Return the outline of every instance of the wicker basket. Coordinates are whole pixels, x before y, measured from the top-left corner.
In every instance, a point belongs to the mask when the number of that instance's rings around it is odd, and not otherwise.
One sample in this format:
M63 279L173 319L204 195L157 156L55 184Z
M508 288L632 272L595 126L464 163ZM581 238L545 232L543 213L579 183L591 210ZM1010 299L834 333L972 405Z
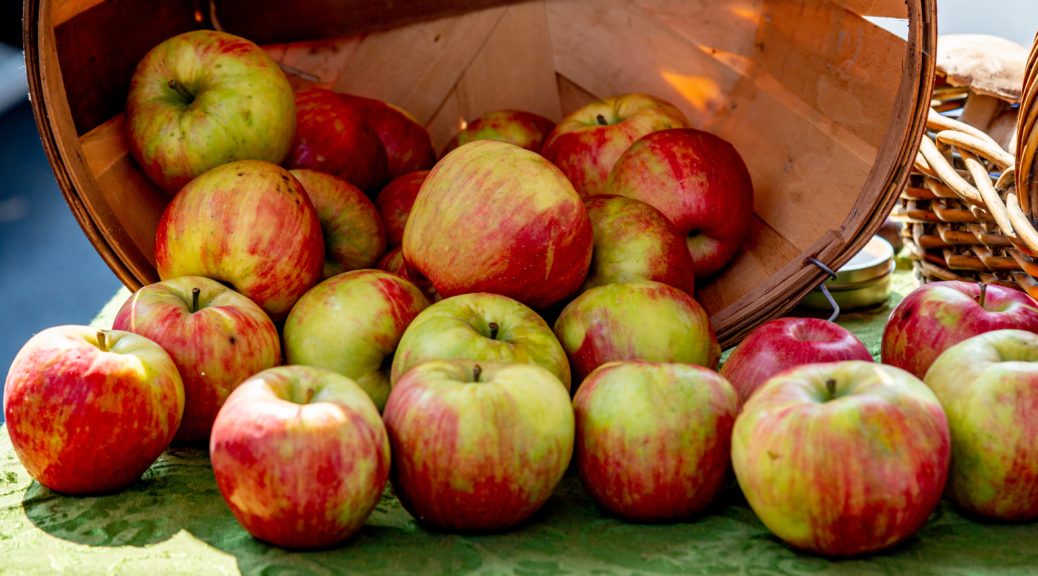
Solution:
M755 221L744 249L723 273L698 285L697 297L708 310L722 344L729 346L759 323L788 311L826 277L809 257L836 269L861 249L883 222L906 183L925 123L934 74L935 0L594 0L414 0L409 2L340 0L207 0L31 0L25 3L25 44L32 101L43 142L68 203L90 240L118 277L131 289L157 279L153 261L154 228L168 197L150 184L126 152L121 113L132 68L148 49L173 34L200 27L219 27L261 43L297 79L388 101L409 111L429 128L438 150L464 120L493 109L520 108L556 119L595 98L633 91L650 92L676 103L696 125L732 141L748 163L755 186ZM873 24L865 16L902 18L908 22L906 41Z
M999 284L1021 289L1038 298L1038 235L1033 224L1038 214L1038 199L1035 195L1033 159L1037 135L1033 129L1034 115L1036 53L1033 48L1026 65L1026 81L1023 67L1016 76L1016 88L999 94L1001 111L978 115L967 113L972 109L993 109L990 103L970 107L972 98L992 98L992 93L979 93L967 85L953 86L939 83L934 93L935 98L910 183L902 195L898 212L907 223L903 234L920 281L961 280ZM1011 114L1014 129L1008 138L998 117ZM1026 50L1021 48L1020 60L1024 62Z

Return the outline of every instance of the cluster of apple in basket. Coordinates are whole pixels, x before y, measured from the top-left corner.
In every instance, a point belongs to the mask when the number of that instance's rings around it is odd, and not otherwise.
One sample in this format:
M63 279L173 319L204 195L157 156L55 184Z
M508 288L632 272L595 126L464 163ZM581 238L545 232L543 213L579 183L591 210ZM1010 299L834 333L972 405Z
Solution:
M161 281L138 290L119 310L111 330L56 326L33 337L15 359L6 382L4 409L13 446L29 473L43 485L68 495L114 492L134 483L171 442L207 443L218 487L236 519L256 538L288 548L326 547L348 539L366 521L389 481L404 507L423 524L458 532L501 531L520 525L547 501L571 463L594 501L610 513L633 522L678 521L700 514L731 482L731 470L752 508L768 528L795 547L831 555L861 554L887 547L919 531L945 491L968 511L1018 520L1038 516L1038 483L1028 480L1038 428L1038 378L1001 375L981 383L999 358L1038 360L1038 335L1004 330L952 345L978 333L1007 327L1038 331L1038 311L1027 295L993 286L978 298L971 285L928 285L904 300L888 322L880 365L854 335L830 321L786 318L761 324L717 371L721 351L693 284L722 270L738 250L750 225L753 197L748 170L731 143L691 127L677 108L655 97L634 93L588 104L558 122L520 111L495 111L471 122L437 156L425 127L391 104L316 87L293 87L264 50L238 37L203 30L168 39L142 59L130 85L125 118L130 152L150 179L173 196L156 226L155 259Z

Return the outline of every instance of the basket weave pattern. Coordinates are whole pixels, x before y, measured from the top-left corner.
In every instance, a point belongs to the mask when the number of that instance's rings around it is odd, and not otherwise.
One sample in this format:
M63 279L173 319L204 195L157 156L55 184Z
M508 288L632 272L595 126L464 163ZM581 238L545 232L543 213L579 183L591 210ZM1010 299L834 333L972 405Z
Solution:
M1034 209L1038 208L1029 179L1018 173L1017 157L1031 159L1038 133L1032 135L1031 106L1035 89L1036 50L1032 50L1019 113L1016 154L1004 149L986 132L952 118L962 94L947 93L945 98L938 97L931 111L909 183L900 198L898 215L906 224L902 233L917 275L921 282L944 280L976 281L1015 287L1038 298L1038 233L1034 225Z

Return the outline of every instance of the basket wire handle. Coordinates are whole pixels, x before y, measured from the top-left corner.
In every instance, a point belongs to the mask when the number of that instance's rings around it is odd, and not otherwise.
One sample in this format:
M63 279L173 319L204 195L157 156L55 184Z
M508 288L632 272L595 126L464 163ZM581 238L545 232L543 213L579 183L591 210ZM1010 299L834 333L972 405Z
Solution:
M833 312L828 319L831 322L835 321L838 317L840 313L840 307L833 297L824 282L818 285L824 296L833 308ZM837 274L828 266L813 256L805 259L822 270L833 280L837 279Z

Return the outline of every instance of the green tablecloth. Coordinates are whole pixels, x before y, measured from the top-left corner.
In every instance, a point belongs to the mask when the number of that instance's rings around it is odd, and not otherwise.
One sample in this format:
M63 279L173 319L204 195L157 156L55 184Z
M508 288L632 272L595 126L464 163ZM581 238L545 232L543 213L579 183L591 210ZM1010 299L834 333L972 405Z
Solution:
M609 518L596 509L574 476L567 476L545 507L528 524L507 534L474 537L435 533L417 525L389 492L356 538L332 550L295 554L256 542L237 524L219 494L204 450L169 449L135 486L117 495L80 498L60 496L32 481L14 455L6 429L0 428L0 574L270 574L732 574L1033 574L1038 573L1038 525L1009 525L965 519L944 503L919 535L897 549L865 559L832 561L794 552L773 537L755 517L734 486L709 512L689 522L670 525L631 525ZM840 321L858 334L876 354L882 325L890 306L870 313L845 315ZM901 272L890 305L911 287L911 277ZM111 306L96 321L102 326L112 314ZM122 293L113 300L117 306L126 295Z

